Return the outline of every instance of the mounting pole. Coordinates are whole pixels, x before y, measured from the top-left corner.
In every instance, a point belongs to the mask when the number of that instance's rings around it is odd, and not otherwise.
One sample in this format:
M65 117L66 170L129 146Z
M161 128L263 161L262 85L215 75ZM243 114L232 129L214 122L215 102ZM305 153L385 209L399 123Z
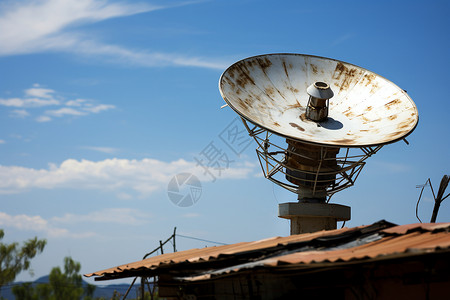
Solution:
M450 177L446 175L445 174L441 180L441 181L437 195L437 197L435 197L435 203L432 215L430 222L433 223L435 223L440 206L441 202L450 195L443 196L446 189L449 183L450 179Z
M351 207L337 204L317 203L310 203L300 202L298 203L285 203L279 204L279 211L278 216L281 218L285 218L290 220L290 235L308 233L324 230L332 230L337 228L337 221L346 221L350 220L351 214Z

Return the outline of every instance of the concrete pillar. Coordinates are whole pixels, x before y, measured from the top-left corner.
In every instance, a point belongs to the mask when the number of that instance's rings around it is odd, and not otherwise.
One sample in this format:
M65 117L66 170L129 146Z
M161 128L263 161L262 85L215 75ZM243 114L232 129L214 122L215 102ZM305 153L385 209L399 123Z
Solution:
M300 202L298 203L285 203L279 204L279 217L289 219L291 220L291 227L290 231L291 235L295 234L308 233L324 230L331 230L337 228L337 222L350 220L351 212L350 207L338 204L316 203L308 203Z

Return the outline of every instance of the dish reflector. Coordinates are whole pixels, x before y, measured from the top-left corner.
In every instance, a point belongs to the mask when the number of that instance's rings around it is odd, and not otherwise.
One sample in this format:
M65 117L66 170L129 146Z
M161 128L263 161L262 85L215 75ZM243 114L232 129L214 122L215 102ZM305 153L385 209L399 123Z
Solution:
M404 90L385 78L365 69L351 64L328 58L298 54L267 54L248 58L237 62L229 67L222 75L219 82L219 88L222 96L229 106L246 120L273 133L289 139L326 146L343 147L367 147L391 143L404 138L413 131L418 122L418 112L414 103ZM329 101L328 119L318 123L309 119L305 115L309 96L306 89L316 82L323 82L329 85L334 95Z

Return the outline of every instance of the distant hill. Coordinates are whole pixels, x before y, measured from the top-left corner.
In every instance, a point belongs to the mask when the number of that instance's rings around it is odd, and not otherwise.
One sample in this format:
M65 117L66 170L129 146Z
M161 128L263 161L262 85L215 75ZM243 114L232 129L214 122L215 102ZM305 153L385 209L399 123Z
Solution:
M109 285L97 285L94 293L94 297L103 297L106 299L110 299L113 294L115 290L123 296L126 292L129 287L129 284L111 284ZM23 284L25 282L15 282L7 286L1 288L0 296L8 300L14 300L15 298L12 292L12 286ZM49 276L47 275L39 278L33 282L33 286L38 284L45 283L49 283ZM136 289L140 286L135 284L130 292L129 297L134 299L136 296ZM83 280L83 286L85 286L89 283Z

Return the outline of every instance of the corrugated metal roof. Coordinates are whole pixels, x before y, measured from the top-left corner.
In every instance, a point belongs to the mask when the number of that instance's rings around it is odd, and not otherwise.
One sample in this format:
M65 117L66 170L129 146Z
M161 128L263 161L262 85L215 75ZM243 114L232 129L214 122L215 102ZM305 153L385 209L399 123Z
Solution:
M99 276L95 279L112 279L133 276L137 273L150 272L154 275L160 272L169 272L173 269L179 271L184 266L189 266L189 274L183 274L184 279L195 280L208 279L215 275L228 273L256 267L265 267L269 268L285 266L302 268L328 264L343 263L358 260L384 259L417 255L443 250L450 251L450 223L426 224L412 224L399 226L383 221L366 226L282 237L275 237L253 242L245 242L229 245L196 249L166 254L84 275L88 277Z

